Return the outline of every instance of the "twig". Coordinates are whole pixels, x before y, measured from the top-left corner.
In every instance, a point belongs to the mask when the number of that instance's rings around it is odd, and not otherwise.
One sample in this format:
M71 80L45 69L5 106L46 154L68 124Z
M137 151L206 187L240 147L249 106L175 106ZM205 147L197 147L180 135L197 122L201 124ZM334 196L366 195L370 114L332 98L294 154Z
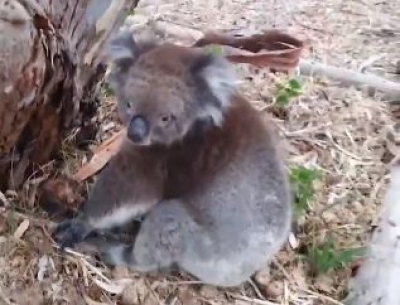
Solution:
M306 289L299 287L299 289L306 293L315 297L319 299L320 300L324 300L332 304L337 305L345 305L344 303L336 300L331 297L316 292L308 289Z
M363 73L367 68L377 61L378 61L384 58L387 54L383 53L385 54L379 54L371 57L365 61L361 63L361 64L358 69L358 73L359 72Z
M260 299L265 300L265 299L264 295L263 295L255 282L251 279L248 280L249 283L252 287L256 294Z
M325 64L309 61L310 60L301 59L299 65L300 73L306 76L314 76L312 75L324 76L337 81L346 86L351 86L353 85L360 88L364 87L381 91L385 93L385 99L400 99L400 84L390 81L372 74L366 74L343 68L325 65Z
M277 305L279 304L275 303L265 300L262 300L251 298L244 296L233 294L229 293L229 295L235 299L247 302L253 305L253 304L262 305Z
M278 261L277 259L273 259L273 262L276 266L283 274L288 282L304 292L314 296L320 299L323 299L335 305L345 305L341 302L337 301L334 299L328 296L320 294L314 291L307 289L305 289L297 284L289 274L284 268Z

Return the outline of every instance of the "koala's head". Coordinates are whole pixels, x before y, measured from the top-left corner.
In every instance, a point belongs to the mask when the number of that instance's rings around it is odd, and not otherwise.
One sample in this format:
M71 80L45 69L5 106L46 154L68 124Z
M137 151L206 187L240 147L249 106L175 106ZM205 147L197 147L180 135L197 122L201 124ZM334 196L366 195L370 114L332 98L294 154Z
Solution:
M223 114L230 105L231 97L235 90L235 78L228 62L221 56L212 54L204 49L184 47L171 44L158 44L150 41L136 42L129 31L120 33L110 41L109 50L109 55L113 66L110 71L108 81L116 93L120 117L127 127L128 138L137 145L144 145L161 144L168 145L181 140L199 123L205 122L221 126L223 119Z

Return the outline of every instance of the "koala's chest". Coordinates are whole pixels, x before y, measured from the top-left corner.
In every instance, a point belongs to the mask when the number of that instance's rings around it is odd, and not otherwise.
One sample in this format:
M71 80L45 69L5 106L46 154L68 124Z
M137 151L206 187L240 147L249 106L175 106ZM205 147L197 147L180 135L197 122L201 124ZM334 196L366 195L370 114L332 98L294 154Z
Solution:
M167 199L177 198L189 195L202 189L206 184L211 183L214 178L221 172L221 170L225 165L227 163L223 152L219 150L214 150L210 151L197 151L187 155L178 154L170 158L169 159L165 169L166 173L166 177L164 185L164 198Z
M191 193L192 192L194 192L196 188L195 181L192 177L186 177L188 176L182 174L178 175L168 175L164 185L164 193L163 195L164 199L171 199L180 198Z

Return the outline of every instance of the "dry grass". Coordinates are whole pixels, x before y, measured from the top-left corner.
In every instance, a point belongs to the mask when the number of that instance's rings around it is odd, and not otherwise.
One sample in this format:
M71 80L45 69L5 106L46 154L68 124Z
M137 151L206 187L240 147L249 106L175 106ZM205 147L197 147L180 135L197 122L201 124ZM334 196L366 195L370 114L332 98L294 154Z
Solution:
M11 206L18 206L21 212L1 212L0 220L0 304L39 304L231 304L258 304L262 305L281 304L342 304L355 264L351 264L316 277L309 276L310 264L298 258L303 248L333 234L337 248L349 248L364 245L368 240L370 230L376 219L387 182L387 168L382 159L385 153L385 128L391 121L385 102L376 97L371 98L353 88L340 88L325 80L306 78L302 80L304 93L289 104L284 119L275 118L288 152L288 164L318 167L323 175L316 183L316 195L305 215L298 219L299 230L293 235L291 245L281 250L272 264L269 279L263 281L260 274L258 283L250 282L237 289L218 289L203 285L186 276L141 276L121 268L110 270L89 258L74 252L61 256L54 248L50 238L48 222L35 207L37 180L29 180L21 193L7 192L6 197ZM361 0L297 1L236 1L149 1L141 2L139 12L150 16L157 12L157 18L201 30L222 28L261 29L273 26L282 27L309 38L314 50L309 56L330 64L356 69L368 60L378 55L383 55L367 69L376 73L388 75L393 72L400 48L395 46L396 31L400 28L400 4L395 1ZM250 67L238 66L242 91L261 111L269 111L273 84L285 76L273 76ZM103 141L110 133L118 128L113 98L105 98L98 118L103 127L97 142ZM66 143L64 151L66 173L71 173L88 159L85 155Z

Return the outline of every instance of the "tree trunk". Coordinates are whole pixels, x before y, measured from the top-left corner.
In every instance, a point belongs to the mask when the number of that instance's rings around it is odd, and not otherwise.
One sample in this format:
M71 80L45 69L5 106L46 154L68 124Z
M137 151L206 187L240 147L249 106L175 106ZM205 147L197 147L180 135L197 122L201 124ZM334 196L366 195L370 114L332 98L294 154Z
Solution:
M400 295L399 291L400 285L400 205L400 163L398 160L391 165L390 182L383 204L383 209L380 222L378 227L374 233L366 255L365 261L358 272L351 285L351 290L345 304L356 305L400 305Z
M138 0L0 0L0 189L17 188L36 167L51 160L59 149L62 141L73 129L86 126L97 109L96 88L105 71L105 65L103 49L111 32L118 29L129 11L133 10L137 4Z

